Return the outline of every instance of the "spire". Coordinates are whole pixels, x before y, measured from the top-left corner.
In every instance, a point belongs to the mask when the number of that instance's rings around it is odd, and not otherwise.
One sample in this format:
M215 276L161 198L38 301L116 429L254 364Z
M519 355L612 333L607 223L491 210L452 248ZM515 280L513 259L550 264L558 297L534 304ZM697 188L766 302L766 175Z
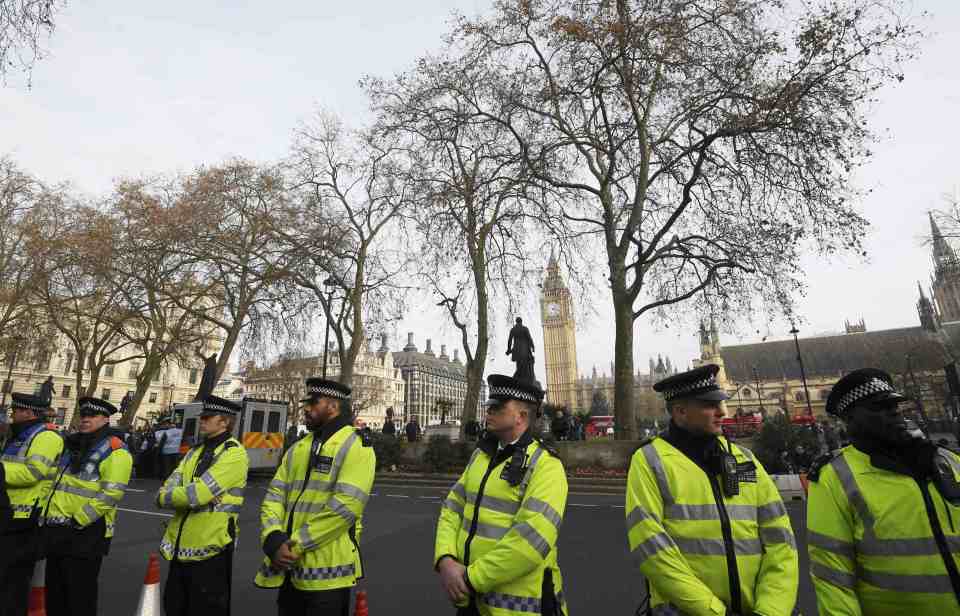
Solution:
M918 282L918 289L920 296L917 306L918 314L922 328L928 331L935 332L939 324L939 315L937 314L932 302L927 297L919 281Z
M931 236L933 244L933 258L937 273L940 274L943 270L953 268L960 268L960 262L955 251L949 244L937 225L932 212L928 212L929 221L931 226Z

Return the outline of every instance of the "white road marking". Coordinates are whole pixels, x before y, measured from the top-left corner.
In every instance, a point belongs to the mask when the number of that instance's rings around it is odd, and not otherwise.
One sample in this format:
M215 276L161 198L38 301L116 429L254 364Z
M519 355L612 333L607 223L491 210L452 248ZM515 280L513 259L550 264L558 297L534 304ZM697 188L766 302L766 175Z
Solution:
M395 498L410 498L410 496L406 495L399 495L389 494L384 496Z
M145 493L148 491L147 490L131 488L127 487L125 491L128 492L141 493Z
M117 507L118 511L123 511L133 513L163 517L171 518L174 516L171 514L156 512L144 511L140 510Z
M435 500L440 500L440 497L438 496L419 496L420 499Z
M596 504L592 504L572 503L568 503L568 506L575 507L582 507L597 508L602 506L603 505Z

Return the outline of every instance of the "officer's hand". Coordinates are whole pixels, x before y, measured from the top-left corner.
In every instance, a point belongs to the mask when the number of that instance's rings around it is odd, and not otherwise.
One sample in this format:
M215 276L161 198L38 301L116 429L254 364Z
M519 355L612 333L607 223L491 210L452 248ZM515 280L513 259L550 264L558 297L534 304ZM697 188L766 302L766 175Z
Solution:
M297 558L291 550L291 542L288 541L281 545L276 552L272 560L275 567L282 570L286 570L296 562Z
M451 601L455 603L466 601L469 597L470 592L464 579L464 574L466 569L462 564L451 557L446 557L439 564L439 573L441 577L441 582Z

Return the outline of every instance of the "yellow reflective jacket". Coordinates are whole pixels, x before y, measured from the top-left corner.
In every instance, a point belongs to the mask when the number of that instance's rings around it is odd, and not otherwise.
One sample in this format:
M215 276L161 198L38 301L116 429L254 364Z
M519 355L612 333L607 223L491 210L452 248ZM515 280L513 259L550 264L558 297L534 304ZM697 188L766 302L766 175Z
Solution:
M318 591L353 586L363 575L357 530L374 481L376 460L373 448L365 442L360 431L350 426L345 418L338 417L322 429L319 435L311 434L297 441L288 451L269 486L261 507L261 542L267 557L256 575L255 585L272 589L281 585L288 574L295 588L306 591ZM271 563L272 552L288 538L294 542L292 551L299 559L287 573L274 568Z
M794 609L799 582L798 555L789 518L776 486L750 451L721 438L725 449L731 448L737 461L740 493L729 498L722 493L719 477L709 475L690 458L663 438L656 438L642 446L633 456L629 470L625 510L629 547L642 573L651 585L651 603L654 614L682 614L692 616L724 615L731 604L731 587L739 586L742 613L766 616L789 616Z
M48 497L51 486L53 471L63 449L63 439L54 431L48 429L40 419L18 428L18 434L11 438L3 450L0 460L4 468L4 487L9 498L14 520L22 520L16 526L24 524L36 514L39 518L40 509Z
M467 579L475 593L474 602L483 616L503 616L541 612L545 580L549 571L556 601L565 616L568 612L563 596L563 580L558 564L557 539L565 510L567 495L567 481L562 462L527 432L516 444L498 452L496 439L481 439L467 467L448 495L441 508L436 535L434 566L445 556L451 556L467 566Z
M61 456L52 489L44 511L43 524L47 526L62 526L78 528L86 528L103 518L105 522L105 538L109 540L114 535L117 506L122 499L131 475L132 458L122 440L108 429L104 437L92 446L84 459L75 465L68 448Z
M863 616L902 614L910 616L943 616L960 613L960 602L946 566L952 561L954 574L960 567L960 507L947 501L932 481L916 481L910 476L873 466L869 455L851 445L811 475L808 501L808 542L813 580L821 614ZM944 469L953 473L954 482L960 482L960 457L944 448L938 450Z
M156 499L158 506L175 510L175 515L168 523L160 545L160 553L166 560L199 561L211 558L236 540L239 514L242 506L249 464L247 453L242 445L227 432L209 442L191 448L158 492Z

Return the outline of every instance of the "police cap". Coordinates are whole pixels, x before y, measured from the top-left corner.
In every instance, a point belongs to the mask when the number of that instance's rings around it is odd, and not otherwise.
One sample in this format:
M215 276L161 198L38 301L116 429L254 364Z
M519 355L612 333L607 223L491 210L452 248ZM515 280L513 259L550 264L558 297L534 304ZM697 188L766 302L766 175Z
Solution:
M81 417L86 416L104 415L108 417L119 412L117 408L109 402L100 398L88 397L82 397L78 403L78 412Z
M656 383L653 388L662 395L667 402L685 399L692 399L715 402L719 402L729 399L729 395L719 387L716 377L719 371L719 366L714 364L707 364L695 369L671 376Z
M241 412L242 407L235 402L212 395L208 395L203 401L200 416L225 415L235 417Z
M832 388L826 403L826 413L842 418L847 411L862 402L901 401L907 399L895 390L891 375L881 370L873 368L865 368L851 372L840 379Z
M305 383L307 396L300 401L303 403L313 402L323 397L332 398L340 400L350 400L352 391L350 387L335 381L316 377L306 379Z

